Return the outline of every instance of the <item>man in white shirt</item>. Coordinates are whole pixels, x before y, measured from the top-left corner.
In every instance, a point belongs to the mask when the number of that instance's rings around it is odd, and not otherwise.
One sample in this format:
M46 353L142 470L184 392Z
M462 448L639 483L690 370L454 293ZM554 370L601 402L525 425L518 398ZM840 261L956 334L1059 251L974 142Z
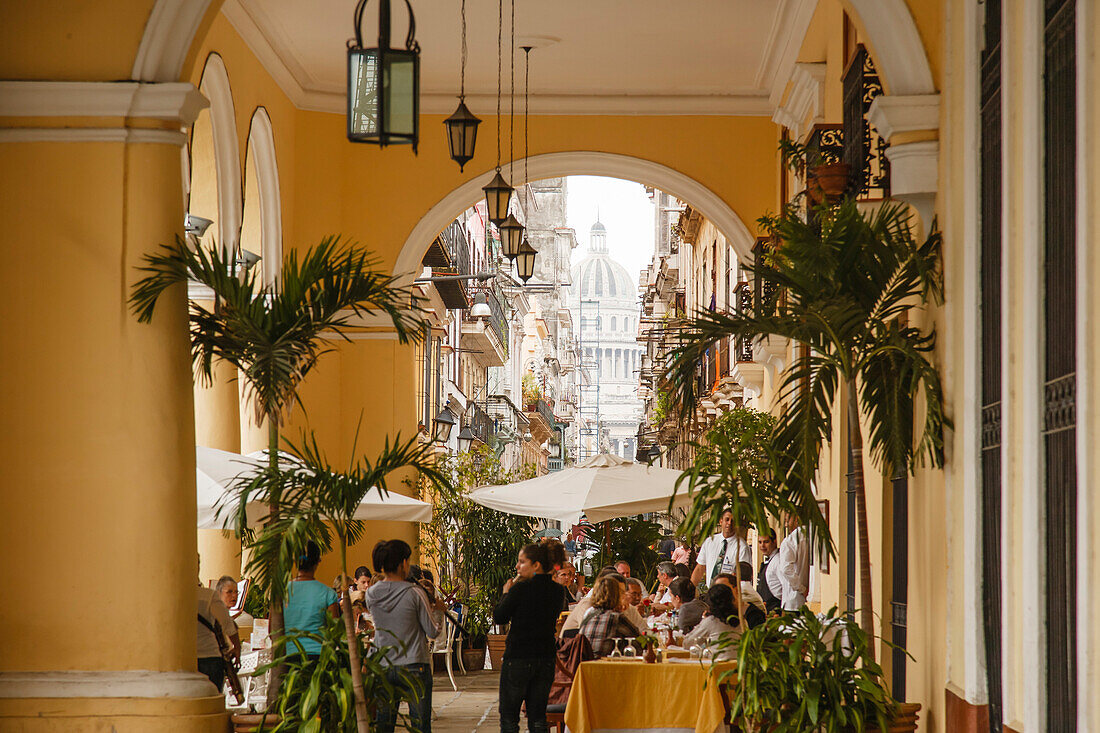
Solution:
M652 607L655 613L663 613L671 608L671 601L672 595L668 588L669 585L677 576L674 564L669 561L665 561L658 564L656 574L659 584L657 591L650 596Z
M809 586L810 547L805 528L801 526L799 519L793 515L788 515L786 522L789 533L782 542L779 553L779 573L782 584L782 601L781 606L784 611L796 611L805 605Z
M724 510L719 520L719 533L707 538L702 544L698 555L697 564L691 575L692 582L697 585L702 581L708 586L712 585L715 577L722 573L734 573L737 562L746 562L752 565L752 549L738 527L734 525L732 511Z
M766 528L758 535L758 548L763 559L758 574L756 589L765 602L769 614L781 607L783 585L779 575L778 548L775 529Z
M214 629L219 629L224 635L232 623L228 611L215 590L198 585L197 590L197 613L200 620L196 620L197 628L197 653L198 671L206 675L221 693L225 677L225 664ZM239 639L235 642L239 646Z

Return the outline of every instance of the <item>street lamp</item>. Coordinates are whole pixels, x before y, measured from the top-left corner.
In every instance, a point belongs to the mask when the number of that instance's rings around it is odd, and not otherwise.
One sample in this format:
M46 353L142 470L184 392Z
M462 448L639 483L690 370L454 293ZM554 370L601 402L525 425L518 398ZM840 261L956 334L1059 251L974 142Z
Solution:
M446 443L449 439L452 429L456 422L455 418L448 408L444 408L436 417L433 421L433 439L438 442L442 443Z
M516 258L518 275L525 284L533 276L535 267L535 260L538 252L525 240L522 244Z
M502 253L512 261L519 255L524 238L524 227L513 214L509 213L503 221L498 224L501 235Z
M492 312L489 306L484 292L478 292L476 296L473 304L469 312L469 316L474 319L486 319L492 317Z
M466 452L470 450L473 441L475 437L469 426L465 426L458 435L458 446L459 452Z
M503 177L498 164L495 176L483 189L486 195L487 215L490 222L499 227L508 216L508 209L513 189Z
M464 169L464 165L473 157L476 143L477 127L482 121L472 114L462 100L455 112L444 121L447 131L448 144L451 158L460 165L460 172Z
M404 49L390 48L390 0L380 0L378 44L376 48L364 48L362 38L362 17L368 0L359 0L354 15L355 41L348 41L348 83L347 138L353 142L364 142L384 146L390 144L411 144L415 154L418 143L419 111L419 46L415 39L415 20L409 0L405 0L409 15L409 30Z

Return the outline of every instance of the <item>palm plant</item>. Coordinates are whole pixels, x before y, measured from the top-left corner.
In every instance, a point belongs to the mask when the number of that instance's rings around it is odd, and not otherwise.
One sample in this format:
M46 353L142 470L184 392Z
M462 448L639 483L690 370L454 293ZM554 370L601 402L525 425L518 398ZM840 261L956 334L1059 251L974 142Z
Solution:
M362 673L363 668L348 589L350 582L347 572L347 547L363 538L364 520L359 515L360 506L369 492L374 490L384 497L388 494L388 478L395 473L412 470L441 486L450 486L449 479L439 468L431 446L419 443L416 437L404 443L399 436L391 442L388 438L374 462L365 457L354 460L344 472L333 469L313 436L308 436L300 447L290 446L297 457L277 472L263 474L245 483L232 507L238 528L248 524L246 509L250 501L262 501L274 493L280 497L280 515L273 521L266 521L254 540L253 551L246 569L253 577L274 579L289 576L288 561L299 554L307 538L330 550L333 538L339 559L342 614L349 652L351 684L359 733L369 733L371 726Z
M256 270L237 272L235 253L215 245L211 250L191 246L177 235L176 241L145 257L145 265L138 270L146 274L133 286L130 303L140 322L149 322L160 299L168 290L192 280L211 289L215 298L212 309L192 299L189 306L192 365L204 384L212 383L215 359L234 366L244 381L244 398L252 404L256 424L267 424L269 471L276 474L280 424L295 404L299 404L297 389L322 355L334 349L335 337L346 338L358 318L380 312L388 316L401 343L407 343L421 333L423 320L410 289L398 286L393 277L375 270L379 263L370 253L330 236L300 256L293 250L285 254L278 280L263 284ZM282 604L269 597L270 630L276 640L283 630ZM270 492L269 522L279 521L280 493ZM281 582L269 583L268 592L279 593Z
M890 202L865 215L850 198L833 207L818 207L815 221L804 221L791 206L779 216L761 220L777 241L769 256L751 268L771 295L751 313L700 312L678 335L679 342L665 375L685 411L695 404L695 364L722 338L780 337L804 345L799 357L785 372L777 395L782 408L772 438L776 459L776 478L792 492L810 498L823 444L833 438L832 408L842 386L845 394L858 526L863 629L872 634L873 608L860 416L867 417L871 457L885 475L914 470L918 463L943 464L943 435L946 424L941 379L930 358L935 342L934 330L923 331L909 324L909 314L932 300L942 302L941 234L934 228L922 243L914 238L905 206ZM915 429L921 395L924 409L919 434Z

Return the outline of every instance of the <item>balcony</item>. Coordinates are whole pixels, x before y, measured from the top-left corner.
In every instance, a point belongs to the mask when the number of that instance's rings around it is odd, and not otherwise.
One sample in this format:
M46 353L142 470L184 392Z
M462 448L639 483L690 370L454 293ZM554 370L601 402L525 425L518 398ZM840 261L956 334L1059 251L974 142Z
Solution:
M524 413L530 422L530 431L536 442L540 444L552 437L556 423L552 409L541 397L533 403L525 405Z
M486 366L503 367L508 359L509 327L498 289L494 286L474 289L474 293L484 294L491 313L487 319L472 319L467 311L463 315L461 325L462 342L474 352L475 360Z
M484 410L475 403L471 403L466 412L467 424L477 439L486 445L490 445L496 434L496 427L494 419Z
M471 263L470 252L464 229L458 221L453 221L433 242L423 260L423 264L433 267L433 276L456 275L471 275ZM443 281L434 284L441 298L448 309L466 309L471 305L466 281Z

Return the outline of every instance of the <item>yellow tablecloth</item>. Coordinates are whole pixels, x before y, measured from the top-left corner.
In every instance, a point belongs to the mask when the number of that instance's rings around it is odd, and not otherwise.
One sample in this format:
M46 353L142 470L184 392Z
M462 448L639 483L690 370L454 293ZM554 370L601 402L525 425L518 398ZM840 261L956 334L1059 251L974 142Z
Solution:
M581 664L573 683L565 714L565 723L571 733L590 733L601 730L687 729L700 733L714 733L724 721L725 707L716 680L719 674L734 667L732 663L720 663L712 669L711 662L646 664L638 662L590 661Z

